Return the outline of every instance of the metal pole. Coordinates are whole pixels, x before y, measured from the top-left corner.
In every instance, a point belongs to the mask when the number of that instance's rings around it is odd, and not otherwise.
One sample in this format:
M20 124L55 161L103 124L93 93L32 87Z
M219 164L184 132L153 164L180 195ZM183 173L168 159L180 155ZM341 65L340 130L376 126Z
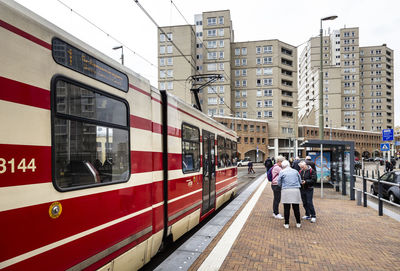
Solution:
M319 91L319 136L320 140L324 140L324 128L323 109L323 35L322 22L322 18L320 21L320 66ZM322 146L321 148L321 155L322 153ZM322 189L321 192L322 194Z
M323 144L321 144L321 160L320 169L321 177L320 175L321 187L321 198L323 198Z
M124 64L124 57L123 46L121 46L122 51L121 58L121 62L123 66Z

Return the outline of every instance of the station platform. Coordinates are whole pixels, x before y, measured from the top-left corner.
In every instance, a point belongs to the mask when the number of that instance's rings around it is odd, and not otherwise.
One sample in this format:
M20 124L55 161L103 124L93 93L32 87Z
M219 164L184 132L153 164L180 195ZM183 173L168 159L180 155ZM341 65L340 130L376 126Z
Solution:
M272 206L273 194L269 183L265 179L267 175L263 174L253 183L255 187L249 196L232 216L206 246L197 253L194 261L184 261L188 265L178 263L175 270L325 270L400 270L400 222L386 215L378 216L377 211L372 208L357 207L356 201L350 201L348 196L344 196L330 188L324 188L324 197L321 198L319 187L314 190L314 201L317 217L317 223L312 223L303 219L301 228L296 228L296 222L291 209L290 228L285 230L283 220L275 219L272 215ZM200 236L192 237L207 240L207 232ZM161 265L157 270L169 270ZM191 248L186 244L188 255ZM283 216L283 207L281 203L280 210ZM305 214L301 205L301 216ZM181 257L192 258L185 255Z

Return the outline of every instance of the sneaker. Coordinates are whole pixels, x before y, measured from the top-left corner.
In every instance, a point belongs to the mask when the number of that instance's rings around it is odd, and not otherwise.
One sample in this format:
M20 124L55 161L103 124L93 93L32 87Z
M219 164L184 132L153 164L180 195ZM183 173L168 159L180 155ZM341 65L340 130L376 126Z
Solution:
M301 228L301 224L299 223L297 223L296 226L297 228Z
M310 219L312 220L309 222L314 223L316 222L316 218L314 217Z
M285 224L283 225L285 229L289 229L289 224Z
M302 219L305 220L310 220L311 219L310 216L303 216Z
M283 218L281 214L278 214L273 216L277 219L284 219L284 216Z

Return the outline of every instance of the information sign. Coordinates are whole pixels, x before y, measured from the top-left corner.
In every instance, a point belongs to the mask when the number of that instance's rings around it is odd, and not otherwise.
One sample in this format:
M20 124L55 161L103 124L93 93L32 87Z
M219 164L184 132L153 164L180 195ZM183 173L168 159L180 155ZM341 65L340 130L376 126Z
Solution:
M393 136L393 129L383 129L382 132L382 141L392 141L394 137Z
M381 148L381 151L389 151L390 150L390 146L389 143L382 143L380 144Z

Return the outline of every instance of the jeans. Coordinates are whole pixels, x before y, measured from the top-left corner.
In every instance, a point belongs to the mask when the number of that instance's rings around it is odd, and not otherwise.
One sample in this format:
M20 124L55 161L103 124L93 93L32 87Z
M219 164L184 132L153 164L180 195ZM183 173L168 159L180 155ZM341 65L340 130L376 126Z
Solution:
M296 220L296 223L301 223L300 218L299 204L283 204L284 206L284 214L285 224L289 224L290 210L290 205L292 205L292 206Z
M301 191L301 195L303 203L303 206L305 210L306 214L306 216L316 217L316 215L313 203L313 194L314 188L302 188Z
M273 203L273 212L275 215L279 214L279 205L281 198L281 187L277 185L271 185L271 187L273 191L274 196Z

